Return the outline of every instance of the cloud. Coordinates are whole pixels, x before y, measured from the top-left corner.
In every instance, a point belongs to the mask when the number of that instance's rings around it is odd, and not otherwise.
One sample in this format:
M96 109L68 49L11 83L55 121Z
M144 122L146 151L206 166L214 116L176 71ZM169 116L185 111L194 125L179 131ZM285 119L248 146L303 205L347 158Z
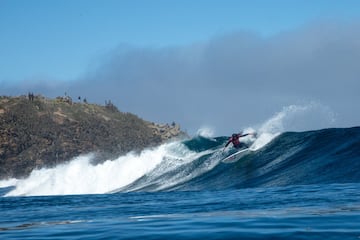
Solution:
M196 43L192 45L162 48L142 48L127 46L121 46L106 54L87 74L77 81L54 87L40 86L41 91L61 94L66 90L75 95L87 96L88 100L101 103L110 98L120 110L132 112L145 119L157 122L178 122L192 134L203 125L212 126L223 135L263 121L284 106L294 104L315 101L322 103L335 111L339 117L338 126L360 125L360 113L355 111L356 103L360 102L360 77L360 24L344 22L322 22L305 26L269 37L264 37L256 33L241 31L215 37L206 42Z

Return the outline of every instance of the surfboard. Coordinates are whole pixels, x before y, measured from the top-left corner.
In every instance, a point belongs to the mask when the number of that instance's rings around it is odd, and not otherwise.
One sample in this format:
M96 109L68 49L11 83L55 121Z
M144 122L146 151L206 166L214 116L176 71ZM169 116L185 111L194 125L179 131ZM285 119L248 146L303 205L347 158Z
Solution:
M238 151L223 159L222 162L227 163L231 163L237 161L242 157L247 154L250 150L249 148L245 148L247 149L243 149Z

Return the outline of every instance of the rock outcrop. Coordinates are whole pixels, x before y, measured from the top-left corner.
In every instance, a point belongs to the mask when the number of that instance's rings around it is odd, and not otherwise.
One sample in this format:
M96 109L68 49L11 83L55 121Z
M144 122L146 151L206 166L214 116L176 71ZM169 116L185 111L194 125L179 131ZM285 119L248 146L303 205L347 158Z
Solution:
M131 151L135 151L158 145L175 137L185 136L178 124L157 124L146 121L133 114L120 112L111 102L103 106L84 103L74 103L68 98L49 99L40 96L0 97L0 179L12 177L26 177L34 168L49 167L70 160L74 157L91 152L97 153L100 161Z

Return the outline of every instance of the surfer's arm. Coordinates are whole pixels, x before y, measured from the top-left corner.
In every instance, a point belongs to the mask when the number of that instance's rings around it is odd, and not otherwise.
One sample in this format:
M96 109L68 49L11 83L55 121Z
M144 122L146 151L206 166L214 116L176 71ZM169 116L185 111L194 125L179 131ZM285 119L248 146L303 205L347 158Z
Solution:
M250 135L255 135L255 133L248 133L246 134L240 135L240 137L244 137Z
M229 139L227 143L225 145L223 150L225 150L226 147L231 143L231 139Z
M252 133L246 133L248 134L246 134L241 135L241 133L239 137L244 137L250 135Z

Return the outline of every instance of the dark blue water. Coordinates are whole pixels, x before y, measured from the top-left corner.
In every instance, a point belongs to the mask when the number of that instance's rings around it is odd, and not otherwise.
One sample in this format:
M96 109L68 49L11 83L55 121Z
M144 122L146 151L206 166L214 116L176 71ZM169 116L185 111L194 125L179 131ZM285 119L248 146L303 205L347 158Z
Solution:
M0 239L162 239L260 239L264 238L287 239L360 239L360 184L327 184L325 185L316 185L268 188L256 188L216 191L177 192L133 193L125 193L94 195L31 197L17 197L1 198L1 218Z
M0 239L360 239L360 128L348 128L346 129L326 129L317 131L281 134L265 146L249 154L232 164L225 164L219 161L206 171L194 173L216 158L226 139L221 137L212 139L198 137L182 143L192 152L205 153L193 160L166 171L160 167L146 174L130 184L113 191L115 193L71 195L11 197L4 197L12 188L2 188L0 192ZM179 176L183 176L184 181L175 181Z

